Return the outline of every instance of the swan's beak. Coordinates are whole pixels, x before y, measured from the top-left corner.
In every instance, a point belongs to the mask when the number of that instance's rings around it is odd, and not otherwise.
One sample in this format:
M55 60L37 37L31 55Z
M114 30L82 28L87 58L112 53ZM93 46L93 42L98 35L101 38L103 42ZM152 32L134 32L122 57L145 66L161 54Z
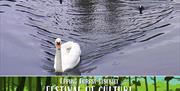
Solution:
M56 42L56 47L59 51L61 47L61 43L60 42Z

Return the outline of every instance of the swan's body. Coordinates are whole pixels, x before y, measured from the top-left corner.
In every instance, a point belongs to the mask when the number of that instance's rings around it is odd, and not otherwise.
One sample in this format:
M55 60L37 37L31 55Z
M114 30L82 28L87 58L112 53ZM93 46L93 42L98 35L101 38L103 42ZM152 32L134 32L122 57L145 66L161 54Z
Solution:
M55 72L63 72L69 69L72 69L73 68L79 63L80 59L81 52L79 44L75 43L70 41L71 42L67 42L61 45L61 41L60 38L57 38L55 42L56 46L56 52L54 62L55 60L54 66Z

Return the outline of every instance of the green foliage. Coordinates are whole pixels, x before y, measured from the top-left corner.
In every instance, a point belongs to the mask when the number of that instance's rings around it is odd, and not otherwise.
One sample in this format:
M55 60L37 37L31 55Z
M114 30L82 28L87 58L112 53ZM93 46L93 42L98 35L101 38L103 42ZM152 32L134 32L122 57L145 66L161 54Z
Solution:
M132 81L132 83L138 85L136 86L141 86L141 83L138 79L137 83L136 81Z
M173 79L175 77L171 76L168 76L164 78L165 81L169 81Z
M18 84L17 88L16 88L16 91L24 91L24 85L25 85L25 77L19 77L18 79L20 80L18 80L19 83ZM8 86L8 88L10 87ZM8 90L8 91L10 91ZM9 83L9 82L8 82ZM9 84L8 84L9 85Z

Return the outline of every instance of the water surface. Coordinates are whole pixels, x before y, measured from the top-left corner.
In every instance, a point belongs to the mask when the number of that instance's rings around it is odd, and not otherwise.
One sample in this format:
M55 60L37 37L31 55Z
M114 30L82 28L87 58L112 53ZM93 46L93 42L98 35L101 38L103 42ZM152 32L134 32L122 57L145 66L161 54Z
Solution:
M167 37L161 37L167 34L174 33L174 34L167 36L175 41L175 46L169 46L170 48L175 47L177 50L179 41L179 34L177 34L179 30L178 24L180 23L177 19L179 19L179 10L178 3L167 0L113 0L64 0L63 4L61 4L56 0L0 0L1 34L1 62L0 75L54 75L53 69L55 49L54 46L54 41L57 37L61 38L63 42L70 41L74 41L80 44L82 52L81 61L76 68L65 73L64 74L78 75L97 74L101 73L105 75L108 74L115 74L124 75L129 73L132 74L152 74L159 71L151 68L137 72L136 69L143 69L147 62L151 62L153 60L159 61L155 67L158 69L162 69L167 70L163 74L180 74L178 70L180 65L177 65L180 60L178 56L180 53L176 50L171 51L165 55L161 54L160 57L165 57L172 53L176 53L169 59L158 59L153 53L150 55L141 55L145 52L136 52L132 54L138 54L134 57L136 58L140 56L143 59L138 59L141 64L136 67L131 66L131 64L136 64L137 60L129 59L132 55L124 56L123 54L129 51L140 48L143 51L144 46L149 47L153 44L157 44L161 41L167 40ZM143 5L145 9L142 14L139 13L138 6ZM148 41L160 38L158 42L152 43ZM138 46L131 48L128 47L134 44L138 44ZM155 59L148 59L149 56L155 57ZM125 70L128 68L131 68L135 70ZM166 50L167 48L161 49L158 51ZM169 31L173 28L174 32ZM112 65L117 63L120 65ZM162 47L155 47L158 49ZM172 43L170 40L168 43ZM173 65L176 67L171 67ZM169 65L171 66L164 66Z

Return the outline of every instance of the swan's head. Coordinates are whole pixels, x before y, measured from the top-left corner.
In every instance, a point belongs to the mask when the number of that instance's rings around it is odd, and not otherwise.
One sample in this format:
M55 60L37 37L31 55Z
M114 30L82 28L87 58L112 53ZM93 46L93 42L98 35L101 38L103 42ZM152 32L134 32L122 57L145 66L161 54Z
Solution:
M55 41L55 45L56 49L60 49L61 47L61 39L59 38L58 37Z

